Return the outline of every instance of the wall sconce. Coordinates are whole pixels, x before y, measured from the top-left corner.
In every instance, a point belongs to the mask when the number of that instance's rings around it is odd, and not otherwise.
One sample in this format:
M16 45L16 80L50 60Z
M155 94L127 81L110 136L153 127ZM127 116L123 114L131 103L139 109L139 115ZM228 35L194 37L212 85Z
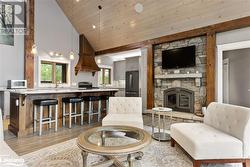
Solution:
M74 57L74 52L72 50L69 55L70 60L74 60L75 56Z
M34 43L32 46L31 54L36 55L38 53L37 48L37 47Z

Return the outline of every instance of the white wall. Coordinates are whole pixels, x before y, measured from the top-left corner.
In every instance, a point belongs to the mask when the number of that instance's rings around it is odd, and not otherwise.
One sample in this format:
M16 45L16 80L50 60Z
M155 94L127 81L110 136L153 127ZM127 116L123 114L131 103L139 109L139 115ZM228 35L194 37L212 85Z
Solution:
M223 58L228 58L229 60L229 90L228 88L229 94L229 104L239 105L241 106L250 107L250 92L249 94L250 86L250 65L249 67L250 61L250 48L248 49L242 49L229 51L225 51L223 54Z
M74 85L80 81L86 81L95 82L96 78L92 76L92 73L88 72L79 72L77 76L74 75L74 68L79 58L78 54L79 52L79 36L78 32L74 29L72 25L64 14L60 7L58 5L55 0L36 0L35 7L35 42L38 48L38 56L50 57L48 55L49 51L59 52L64 55L65 59L69 59L69 54L72 48L76 56L74 61L71 61L71 84ZM38 82L38 60L36 56L35 63L35 81Z
M0 87L6 87L7 85L7 80L14 79L24 79L24 36L22 35L15 35L14 38L14 46L12 46L0 44Z
M249 41L250 39L250 27L246 27L248 28L244 28L230 31L219 33L216 34L216 43L217 47L216 60L216 89L215 87L216 95L215 100L218 101L222 101L219 99L222 99L220 91L217 90L222 88L218 88L220 84L220 79L222 78L218 76L218 71L222 71L218 69L219 64L217 63L223 63L218 61L222 61L218 59L219 57L218 49L222 46L226 44L235 43L245 41Z

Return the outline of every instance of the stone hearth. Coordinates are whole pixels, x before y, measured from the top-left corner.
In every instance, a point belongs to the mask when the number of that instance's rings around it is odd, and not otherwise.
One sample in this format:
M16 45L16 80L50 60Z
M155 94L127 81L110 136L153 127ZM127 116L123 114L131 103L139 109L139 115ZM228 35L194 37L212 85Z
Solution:
M164 91L170 88L178 87L187 89L194 92L194 112L200 112L201 110L202 104L206 98L206 36L197 37L168 43L159 44L154 47L154 76L155 74L154 83L154 92L155 106L157 107L164 106ZM197 46L196 47L196 66L191 68L171 69L162 69L162 52L163 50L179 48L193 45Z

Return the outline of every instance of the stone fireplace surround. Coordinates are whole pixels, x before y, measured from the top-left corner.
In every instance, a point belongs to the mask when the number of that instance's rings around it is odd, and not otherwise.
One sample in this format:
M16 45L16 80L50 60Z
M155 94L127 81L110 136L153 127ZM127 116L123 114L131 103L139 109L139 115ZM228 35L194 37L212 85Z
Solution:
M164 106L164 92L168 89L177 87L186 89L194 92L194 96L193 111L196 112L200 112L201 110L202 104L206 98L206 38L207 37L203 36L187 39L166 43L161 44L154 46L154 97L155 107L160 107ZM197 46L196 47L196 66L191 68L171 69L166 70L161 68L162 62L162 51L168 49L172 49L184 47L193 45ZM177 109L174 111L182 111Z

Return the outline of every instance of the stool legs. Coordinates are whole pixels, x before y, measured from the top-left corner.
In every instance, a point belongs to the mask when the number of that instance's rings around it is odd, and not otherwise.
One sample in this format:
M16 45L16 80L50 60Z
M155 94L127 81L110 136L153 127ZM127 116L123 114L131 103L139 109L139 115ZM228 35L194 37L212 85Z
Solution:
M43 135L42 134L42 127L43 123L42 125L43 120L42 122L43 118L43 106L40 106L40 113L39 126L39 136Z
M37 106L36 105L32 106L34 107L34 118L33 131L35 134L36 130L37 124L36 126L37 122Z
M71 128L72 122L72 116L71 118L72 114L72 103L69 103L69 128Z
M81 102L81 125L83 125L83 121L84 109L84 102Z
M50 130L51 129L52 123L51 124L52 116L52 106L50 106L48 107L49 111L49 119L50 117L49 121L50 119L49 125Z
M77 114L77 103L75 103L74 106L74 113ZM75 116L74 118L74 122L76 125L76 120L77 120Z
M99 100L98 103L98 122L100 122L101 112L101 100Z
M58 105L56 105L55 108L55 132L57 132L58 126Z
M93 102L89 101L89 107L88 120L88 124L92 123L91 122L92 108L92 103Z
M63 126L65 126L65 116L66 106L64 102L63 105L63 118L62 116L63 122Z

